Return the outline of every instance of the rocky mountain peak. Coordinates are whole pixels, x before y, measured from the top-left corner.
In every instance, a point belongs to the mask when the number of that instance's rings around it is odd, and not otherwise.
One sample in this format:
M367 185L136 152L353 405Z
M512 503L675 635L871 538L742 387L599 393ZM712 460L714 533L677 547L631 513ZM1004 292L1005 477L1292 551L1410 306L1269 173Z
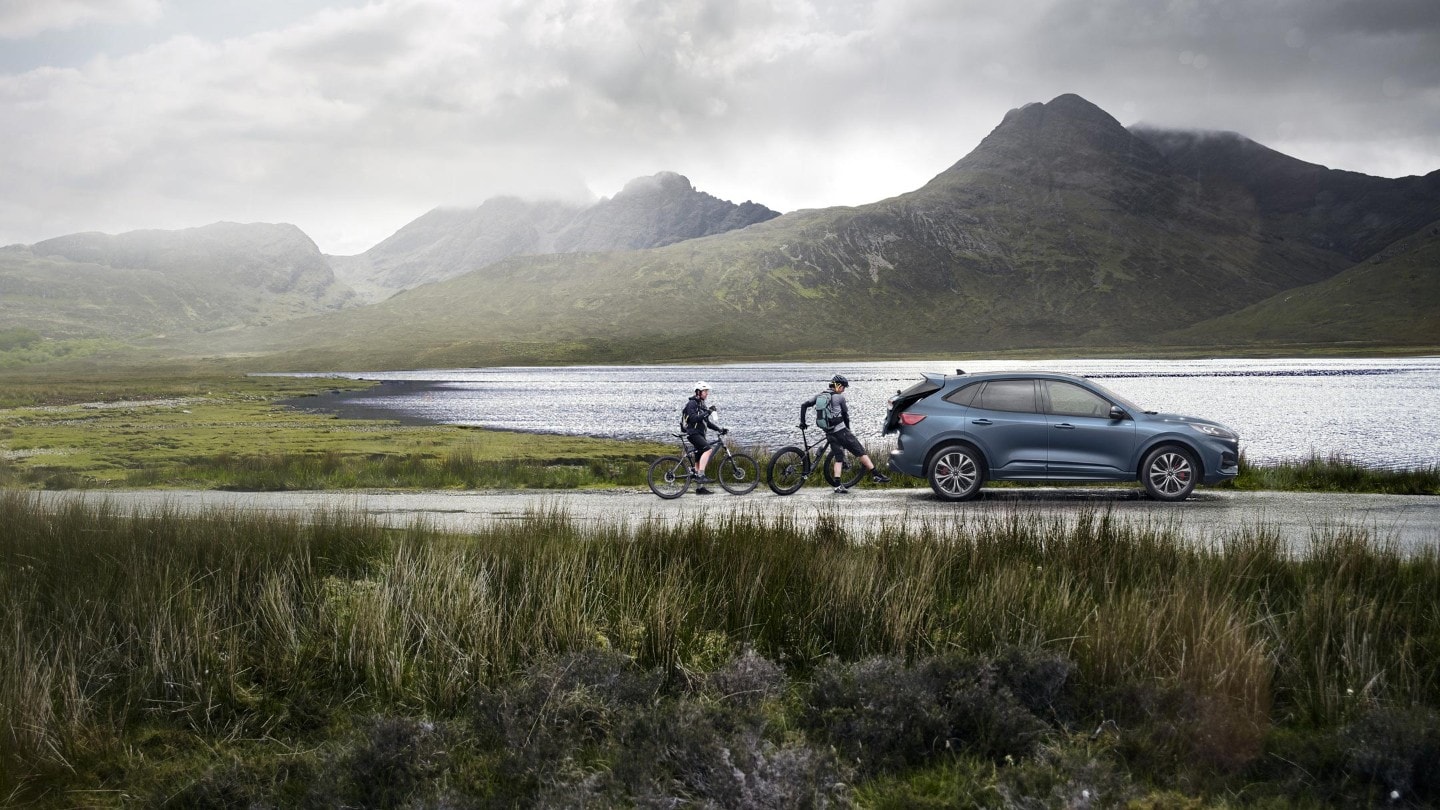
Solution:
M1103 109L1076 94L1063 94L1046 103L1031 103L1008 112L997 127L974 150L950 170L965 169L1062 172L1083 166L1089 171L1105 166L1124 165L1154 171L1162 170L1164 160L1154 147L1134 135Z
M659 194L667 196L694 193L696 191L688 177L672 171L662 171L653 175L630 180L616 196L616 200L624 196L635 196Z

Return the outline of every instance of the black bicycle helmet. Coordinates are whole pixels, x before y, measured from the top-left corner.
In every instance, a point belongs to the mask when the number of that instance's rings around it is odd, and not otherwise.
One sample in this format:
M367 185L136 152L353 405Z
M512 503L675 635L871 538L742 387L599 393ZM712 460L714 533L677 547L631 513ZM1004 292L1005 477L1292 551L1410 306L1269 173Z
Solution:
M838 374L833 376L831 382L832 385L839 385L847 387L850 385L849 380L843 375Z

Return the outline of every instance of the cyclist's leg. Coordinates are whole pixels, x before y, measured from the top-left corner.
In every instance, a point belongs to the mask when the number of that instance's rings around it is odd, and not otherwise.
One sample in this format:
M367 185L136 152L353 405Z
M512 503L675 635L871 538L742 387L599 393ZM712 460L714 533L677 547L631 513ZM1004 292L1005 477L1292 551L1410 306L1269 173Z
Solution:
M838 460L835 465L835 480L843 488L847 488L859 482L860 478L867 472L874 474L874 466L863 446L853 432L845 428L835 431L834 438L837 448L837 458L844 458L838 454L842 452L848 452L861 463L857 466L852 468L849 475L845 475L842 465Z
M827 450L826 459L831 465L831 478L838 481L841 477L845 450L844 445L839 441L839 430L826 433Z
M686 436L693 448L687 455L691 458L694 465L694 473L703 481L713 447L712 443L707 440L704 433L698 432L692 432Z

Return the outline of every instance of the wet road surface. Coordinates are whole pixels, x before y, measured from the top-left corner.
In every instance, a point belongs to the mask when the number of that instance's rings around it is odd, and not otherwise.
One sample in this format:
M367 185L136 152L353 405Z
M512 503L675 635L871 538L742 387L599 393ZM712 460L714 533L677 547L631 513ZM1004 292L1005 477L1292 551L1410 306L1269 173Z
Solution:
M577 521L677 523L735 513L768 516L787 513L802 521L831 515L856 534L866 534L884 526L930 524L935 526L1018 513L1072 519L1087 512L1110 512L1111 518L1150 525L1173 525L1196 541L1223 540L1236 532L1264 527L1277 533L1299 551L1317 534L1355 527L1411 550L1440 546L1440 497L1315 493L1200 491L1181 504L1158 503L1144 498L1138 489L1057 487L985 490L974 502L955 504L938 501L928 489L857 489L843 496L821 488L807 489L788 497L776 496L763 486L747 496L732 496L718 490L707 497L689 493L675 500L662 500L645 490L524 491L504 490L404 492L291 492L269 493L174 490L67 491L32 493L46 503L59 504L78 499L109 505L120 511L235 509L278 514L306 514L325 509L360 511L387 525L406 527L421 521L442 531L469 532L499 521L517 520L537 511L561 511Z

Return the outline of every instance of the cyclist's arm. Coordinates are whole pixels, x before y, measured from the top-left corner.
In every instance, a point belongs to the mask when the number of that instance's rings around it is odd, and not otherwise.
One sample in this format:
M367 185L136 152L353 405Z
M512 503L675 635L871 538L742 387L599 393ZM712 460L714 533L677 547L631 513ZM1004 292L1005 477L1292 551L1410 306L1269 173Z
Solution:
M845 399L841 399L840 404L841 416L841 420L847 430L850 428L850 417L848 409L848 403Z
M807 416L809 411L815 407L815 404L818 397L815 397L805 402L800 405L800 425L804 426L807 425Z

